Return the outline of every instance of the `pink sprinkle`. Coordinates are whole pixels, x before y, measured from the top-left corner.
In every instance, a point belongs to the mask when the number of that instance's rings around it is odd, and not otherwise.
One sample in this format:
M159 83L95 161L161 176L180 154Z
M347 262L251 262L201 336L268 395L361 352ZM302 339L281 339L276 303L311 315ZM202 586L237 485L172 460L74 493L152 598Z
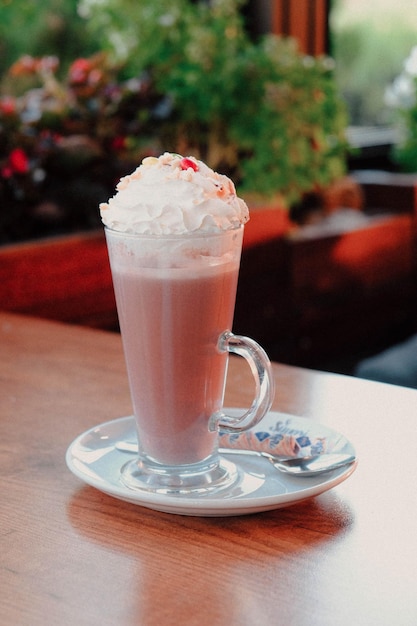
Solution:
M188 158L182 158L180 162L180 166L182 170L186 170L190 168L194 170L195 172L198 171L198 164L194 161Z

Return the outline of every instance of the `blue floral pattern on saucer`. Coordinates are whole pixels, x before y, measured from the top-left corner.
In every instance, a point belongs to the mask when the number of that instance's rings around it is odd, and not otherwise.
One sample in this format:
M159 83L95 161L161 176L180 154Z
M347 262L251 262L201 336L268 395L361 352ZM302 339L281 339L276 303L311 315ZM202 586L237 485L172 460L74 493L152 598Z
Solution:
M282 418L269 424L265 419L253 429L240 433L232 433L220 432L220 446L224 448L240 449L245 450L249 449L267 453L282 457L292 458L301 456L318 455L328 452L334 451L337 442L333 441L325 433L317 435L317 424L312 424L312 432L308 431L305 426L306 419L302 421L303 428L297 428L297 420L292 416Z

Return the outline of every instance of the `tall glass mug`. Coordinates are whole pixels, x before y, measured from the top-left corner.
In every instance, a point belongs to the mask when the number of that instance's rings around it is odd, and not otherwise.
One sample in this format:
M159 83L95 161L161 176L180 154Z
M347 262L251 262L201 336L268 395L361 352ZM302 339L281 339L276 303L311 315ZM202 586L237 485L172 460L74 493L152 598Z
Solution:
M195 234L170 236L133 235L105 229L119 318L138 437L138 457L124 465L121 472L122 482L130 488L166 494L194 494L222 490L238 480L237 466L218 454L218 430L240 432L254 426L268 411L272 403L274 386L269 359L262 348L253 340L233 334L230 330L232 326L243 234L242 227L213 234ZM226 415L222 410L229 351L242 356L248 361L255 380L255 398L251 407L238 418Z

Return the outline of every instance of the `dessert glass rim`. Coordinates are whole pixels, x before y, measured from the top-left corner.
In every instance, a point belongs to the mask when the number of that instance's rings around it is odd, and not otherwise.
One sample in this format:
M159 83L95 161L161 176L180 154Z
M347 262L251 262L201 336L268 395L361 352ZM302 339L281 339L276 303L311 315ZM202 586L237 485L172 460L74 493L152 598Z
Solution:
M244 229L245 224L237 224L239 225L215 231L201 231L197 230L193 231L189 231L182 233L163 233L159 234L139 233L121 230L104 225L104 231L125 237L135 239L141 238L151 240L165 239L166 240L175 240L194 239L199 238L204 239L224 236Z

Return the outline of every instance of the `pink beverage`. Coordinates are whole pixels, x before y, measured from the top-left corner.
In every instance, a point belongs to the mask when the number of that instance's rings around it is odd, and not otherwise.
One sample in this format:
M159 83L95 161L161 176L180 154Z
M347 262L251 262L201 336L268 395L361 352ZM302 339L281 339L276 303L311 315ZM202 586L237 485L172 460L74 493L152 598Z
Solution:
M231 333L244 225L250 216L245 202L237 196L233 182L193 157L165 153L159 157L146 157L135 171L118 182L116 195L99 206L105 229L138 437L138 456L120 467L120 480L127 487L148 493L173 495L217 493L240 480L242 474L237 465L218 452L219 428L238 433L251 428L264 416L271 406L274 387L269 358L254 340ZM228 413L222 408L229 352L247 359L255 382L254 399L250 408L238 415Z
M116 270L113 277L134 410L138 426L142 453L160 463L171 465L196 463L212 454L218 433L209 430L210 417L222 408L227 355L215 349L221 333L232 326L238 273L238 265L226 263L200 272L186 269L144 269L120 272Z
M106 230L116 298L133 406L139 435L140 456L164 465L185 465L202 462L216 450L218 432L210 426L212 416L222 410L228 353L218 348L219 339L224 332L232 328L243 228L220 234L163 238L128 235Z

